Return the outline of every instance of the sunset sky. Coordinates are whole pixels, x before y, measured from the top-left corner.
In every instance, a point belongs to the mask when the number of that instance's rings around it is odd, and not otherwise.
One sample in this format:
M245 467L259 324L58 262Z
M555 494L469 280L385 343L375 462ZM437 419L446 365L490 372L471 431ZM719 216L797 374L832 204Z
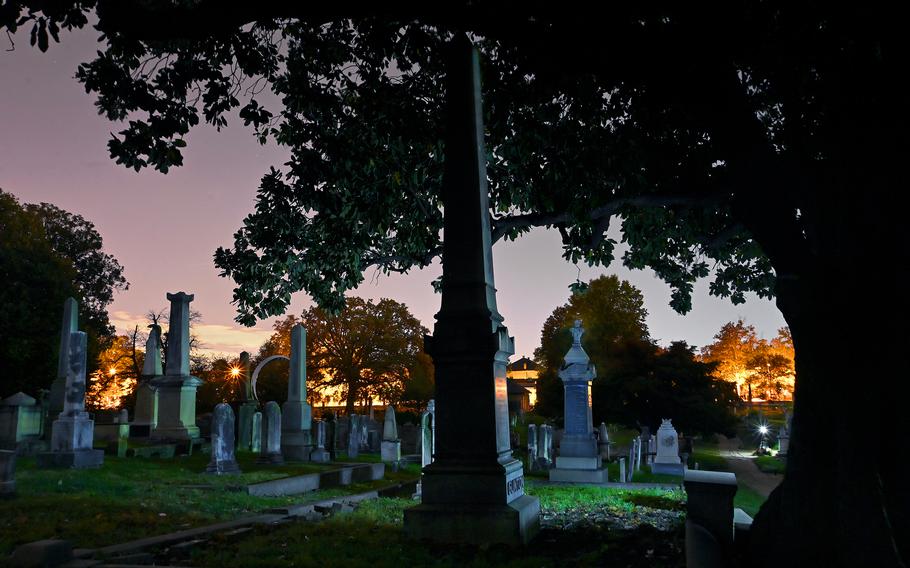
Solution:
M197 295L192 307L204 316L196 331L209 351L235 354L243 349L254 351L269 336L273 319L261 322L253 329L236 325L231 300L232 281L219 277L211 257L218 246L231 246L233 233L252 209L260 177L271 166L281 167L287 154L276 146L260 146L238 121L219 133L209 126L198 127L189 134L184 166L164 175L150 170L137 173L115 164L108 156L106 142L120 127L97 115L91 96L72 78L78 63L90 60L101 45L96 43L98 32L90 29L61 35L62 44L52 43L46 54L28 46L27 29L14 36L15 51L3 36L0 42L0 187L25 202L49 202L93 221L104 240L106 250L122 263L131 289L118 294L110 308L112 322L122 331L141 321L148 310L166 307L165 293L182 290ZM552 310L568 299L568 285L577 279L577 268L560 257L561 247L557 232L538 230L514 243L499 242L493 249L499 308L512 335L516 337L516 356L530 355L538 344L541 326ZM752 296L741 306L707 295L707 280L697 285L693 311L682 317L668 308L670 290L649 271L629 271L616 263L608 269L580 266L583 281L604 273L615 273L644 291L651 335L663 345L680 338L699 346L706 344L724 323L743 316L764 337L772 337L785 322L772 302ZM431 330L440 302L429 283L442 272L437 262L431 268L404 276L370 278L353 294L370 298L389 297L407 304L415 315ZM304 292L296 294L289 313L298 313L312 303Z

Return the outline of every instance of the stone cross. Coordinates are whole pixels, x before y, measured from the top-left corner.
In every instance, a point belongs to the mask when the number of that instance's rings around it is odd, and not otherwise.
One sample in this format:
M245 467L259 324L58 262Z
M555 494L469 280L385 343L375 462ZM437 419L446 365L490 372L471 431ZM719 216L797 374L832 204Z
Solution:
M145 344L145 357L143 363L142 376L146 378L156 376L162 375L161 346L161 341L160 337L161 331L161 327L156 324L149 325L150 331Z
M232 408L227 403L220 403L215 407L212 420L211 443L211 458L205 473L220 475L241 473L235 458L235 439L234 428L235 418Z
M261 463L283 464L284 462L281 452L281 410L277 402L271 401L265 404L263 417L262 436L262 446L260 458Z
M166 297L170 302L170 309L167 350L166 365L166 375L173 376L189 376L190 338L189 328L190 312L189 304L194 298L194 294L187 294L181 291L173 294L169 292Z

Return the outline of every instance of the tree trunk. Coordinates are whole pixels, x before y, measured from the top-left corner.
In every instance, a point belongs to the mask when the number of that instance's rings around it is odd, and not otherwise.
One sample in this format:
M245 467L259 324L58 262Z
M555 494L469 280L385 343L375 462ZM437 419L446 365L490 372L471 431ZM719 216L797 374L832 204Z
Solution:
M349 380L348 383L348 389L346 403L346 414L350 416L354 414L355 404L359 395L358 383L357 381Z

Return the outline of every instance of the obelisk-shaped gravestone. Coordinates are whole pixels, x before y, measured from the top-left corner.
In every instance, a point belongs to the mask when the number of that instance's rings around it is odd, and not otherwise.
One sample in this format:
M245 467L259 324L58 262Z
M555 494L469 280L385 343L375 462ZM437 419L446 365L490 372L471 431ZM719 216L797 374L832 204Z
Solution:
M130 437L148 437L152 429L157 425L158 405L158 397L157 388L150 384L154 378L162 375L161 348L160 338L161 328L156 324L151 324L149 333L145 346L145 356L141 375L136 390L136 401L133 421L130 427Z
M549 471L550 481L601 483L607 481L607 471L602 466L602 462L593 428L591 401L591 382L597 374L581 344L581 338L584 332L581 320L576 320L572 329L573 344L565 356L558 374L564 385L564 406L565 428L560 445L560 454L555 460L555 467Z
M287 460L308 460L313 448L311 433L312 423L311 407L306 401L306 331L302 325L298 324L291 329L291 352L288 387L288 399L282 406L282 426L281 441L282 453Z
M66 350L68 354L68 363L64 396L64 408L52 425L51 451L39 453L36 460L40 467L70 467L74 468L97 467L103 463L104 451L93 449L93 437L94 423L85 410L87 334L77 331L71 334Z
M489 202L485 163L478 54L466 37L458 34L451 44L447 73L445 160L442 195L444 222L442 297L433 336L425 342L434 361L436 385L436 444L433 463L424 468L421 504L405 510L404 528L411 537L453 542L521 544L529 541L539 529L539 500L524 494L523 466L511 453L508 418L506 365L515 348L496 306L492 256Z
M250 451L252 447L252 425L253 415L258 411L258 405L253 394L253 392L250 369L250 355L247 351L240 352L239 365L239 378L241 386L241 401L238 408L238 450Z
M201 380L189 374L190 339L189 326L190 311L189 304L195 297L191 294L179 292L174 294L168 293L167 298L170 302L170 309L165 374L152 380L151 384L158 389L159 409L157 423L151 434L152 439L191 440L200 438L199 429L196 425L196 389L202 384Z
M75 299L70 297L65 300L60 332L60 338L58 356L58 367L55 379L51 385L48 401L47 415L45 422L44 437L50 440L52 429L52 423L56 420L59 413L63 411L67 377L69 366L69 356L68 352L71 333L78 331L78 305Z
M398 434L395 410L392 405L388 405L385 412L382 438L381 445L381 460L384 462L397 462L401 460L401 441Z

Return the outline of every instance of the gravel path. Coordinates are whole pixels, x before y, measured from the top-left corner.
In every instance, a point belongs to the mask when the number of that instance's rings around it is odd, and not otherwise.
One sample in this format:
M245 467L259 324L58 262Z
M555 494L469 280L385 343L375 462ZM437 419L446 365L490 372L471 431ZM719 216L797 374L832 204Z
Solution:
M775 487L783 480L783 475L763 473L754 462L754 456L740 449L741 441L737 438L726 438L719 436L720 440L719 444L721 456L726 459L731 471L736 474L738 481L754 490L766 498Z

